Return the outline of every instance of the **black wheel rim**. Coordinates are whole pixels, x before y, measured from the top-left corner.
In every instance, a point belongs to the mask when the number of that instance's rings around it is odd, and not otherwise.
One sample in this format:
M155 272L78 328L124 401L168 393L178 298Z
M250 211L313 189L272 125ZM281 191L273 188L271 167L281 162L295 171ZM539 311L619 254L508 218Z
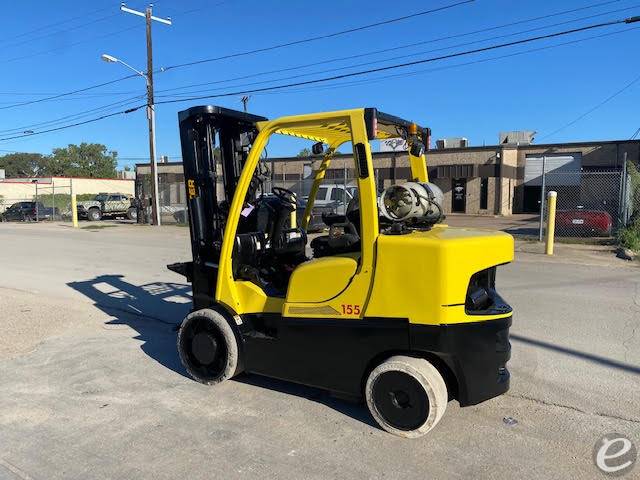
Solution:
M223 373L226 365L227 355L227 345L223 337L217 327L205 319L197 318L192 320L182 328L185 330L182 332L180 346L191 373L199 379L207 381L216 379Z
M379 375L375 381L372 390L373 399L377 410L386 422L394 428L405 431L415 430L424 424L428 418L430 405L427 393L421 384L412 376L406 373L398 371L387 371Z

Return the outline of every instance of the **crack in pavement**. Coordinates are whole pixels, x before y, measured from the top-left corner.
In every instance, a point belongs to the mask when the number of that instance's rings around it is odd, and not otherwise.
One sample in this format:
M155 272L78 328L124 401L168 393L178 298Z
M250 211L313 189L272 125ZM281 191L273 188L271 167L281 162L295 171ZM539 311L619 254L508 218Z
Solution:
M624 421L631 423L640 424L640 419L636 419L613 415L602 412L589 412L570 405L561 404L519 394L507 393L504 396L526 400L543 405L567 409L586 415L593 416L593 415L601 417Z

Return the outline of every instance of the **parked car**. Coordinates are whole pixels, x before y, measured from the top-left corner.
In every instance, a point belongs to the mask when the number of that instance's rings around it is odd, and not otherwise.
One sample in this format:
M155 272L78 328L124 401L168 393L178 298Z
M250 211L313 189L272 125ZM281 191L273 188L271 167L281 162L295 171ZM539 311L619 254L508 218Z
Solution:
M331 206L336 214L344 215L349 202L357 195L357 186L338 184L322 184L319 188L314 202L314 206L321 207Z
M45 207L41 202L27 201L12 204L7 210L1 214L0 218L4 221L26 221L49 220L54 216L60 215L57 207Z
M137 220L137 210L133 202L133 198L131 195L119 193L99 193L91 200L78 202L77 207L78 217L82 219L87 219L91 221L97 221L107 217L125 216L131 220Z
M579 209L562 210L556 211L556 231L559 235L570 236L610 236L612 232L613 221L611 216L608 212L600 210L590 210L577 208Z

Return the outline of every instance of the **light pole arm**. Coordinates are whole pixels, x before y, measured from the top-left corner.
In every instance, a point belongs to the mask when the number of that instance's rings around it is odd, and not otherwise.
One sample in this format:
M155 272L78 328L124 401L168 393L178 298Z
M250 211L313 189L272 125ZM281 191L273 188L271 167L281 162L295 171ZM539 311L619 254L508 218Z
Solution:
M116 60L116 61L129 69L133 71L137 74L148 80L147 74L143 73L145 72L140 71L123 61L119 59Z

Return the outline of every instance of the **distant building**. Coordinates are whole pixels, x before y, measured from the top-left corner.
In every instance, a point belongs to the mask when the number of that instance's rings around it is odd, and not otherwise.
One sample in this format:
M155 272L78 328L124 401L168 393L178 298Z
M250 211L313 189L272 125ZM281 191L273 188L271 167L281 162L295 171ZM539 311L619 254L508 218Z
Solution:
M427 163L430 180L438 185L445 193L444 208L445 213L508 215L515 213L538 212L541 193L541 175L543 161L546 172L565 173L554 177L559 182L558 186L573 187L576 195L580 194L579 185L575 185L577 172L608 171L621 171L625 158L637 164L640 162L640 140L622 140L545 144L532 144L534 132L501 132L500 144L491 146L469 146L465 137L442 140L436 149L427 151ZM271 167L273 184L307 193L312 170L319 164L319 157L268 158ZM373 153L376 181L380 190L397 180L407 179L410 175L408 157L401 142L386 142L381 151ZM185 196L181 162L158 164L161 204L184 204ZM326 173L326 181L334 183L354 183L353 162L350 154L337 154ZM139 164L136 168L139 180L148 175L148 164ZM598 185L589 185L590 190Z
M95 194L103 192L112 193L134 194L134 180L128 179L79 178L63 177L31 177L27 178L8 178L0 179L0 213L13 204L22 201L29 201L35 199L36 191L40 195L54 195L59 196L70 195L72 183L74 194Z

